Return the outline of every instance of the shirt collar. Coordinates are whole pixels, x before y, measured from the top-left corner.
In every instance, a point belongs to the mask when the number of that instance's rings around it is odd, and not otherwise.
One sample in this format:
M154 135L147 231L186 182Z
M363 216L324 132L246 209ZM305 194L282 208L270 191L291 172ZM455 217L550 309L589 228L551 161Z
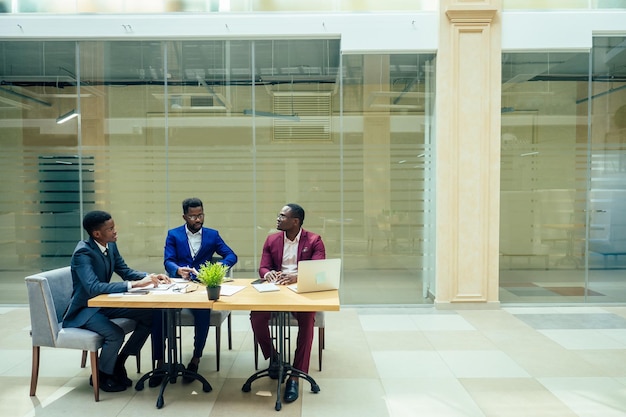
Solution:
M188 237L195 237L202 236L202 227L198 232L194 233L193 232L189 230L187 225L185 225L185 230Z
M103 253L108 249L108 245L106 246L101 245L100 243L94 240L94 241L97 245L101 252Z
M301 228L293 241L292 241L287 238L287 235L285 231L283 234L285 243L290 244L299 243L300 238L301 236L302 230Z

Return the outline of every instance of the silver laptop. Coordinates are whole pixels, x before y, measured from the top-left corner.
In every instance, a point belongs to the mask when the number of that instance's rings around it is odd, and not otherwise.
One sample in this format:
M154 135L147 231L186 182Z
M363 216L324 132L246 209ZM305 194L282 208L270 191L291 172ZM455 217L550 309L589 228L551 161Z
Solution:
M288 288L298 293L302 293L315 292L339 289L341 268L341 259L326 259L302 261L298 262L298 280L296 284L289 285Z

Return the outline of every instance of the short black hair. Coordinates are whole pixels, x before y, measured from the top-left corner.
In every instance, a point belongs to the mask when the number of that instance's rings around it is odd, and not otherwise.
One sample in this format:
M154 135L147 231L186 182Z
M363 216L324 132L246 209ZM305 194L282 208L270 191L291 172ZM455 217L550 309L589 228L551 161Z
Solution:
M300 220L300 225L304 224L305 213L304 209L299 205L294 203L289 203L285 205L291 209L292 217L297 218Z
M185 199L182 203L183 212L184 214L188 213L189 209L189 208L202 207L203 207L203 205L202 201L198 198L192 197L194 198L189 198Z
M82 223L83 227L91 237L93 232L98 229L106 222L112 218L112 217L108 212L95 210L97 211L88 212L84 217Z

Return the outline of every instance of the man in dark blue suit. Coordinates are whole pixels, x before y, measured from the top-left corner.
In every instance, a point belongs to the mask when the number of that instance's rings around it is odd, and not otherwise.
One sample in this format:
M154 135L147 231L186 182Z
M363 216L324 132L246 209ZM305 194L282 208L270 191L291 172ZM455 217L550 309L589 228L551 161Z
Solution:
M237 262L237 256L224 241L217 230L203 227L204 218L203 203L199 198L188 198L183 201L182 206L185 225L169 230L167 235L164 253L164 267L170 277L181 277L187 279L193 279L204 262L211 261L215 253L223 258L219 261L230 268ZM205 346L210 324L210 309L191 309L194 319L194 349L192 358L186 369L197 373L199 362ZM191 382L194 378L188 377L183 377L183 382Z
M140 351L151 331L152 323L152 310L146 309L111 308L88 307L88 300L101 294L120 293L136 288L171 282L165 274L149 274L129 268L118 251L116 244L117 234L114 221L109 213L102 211L91 211L84 216L83 226L90 238L78 242L71 259L71 270L73 285L73 295L63 321L63 327L73 327L84 328L95 332L105 337L99 360L99 370L100 388L109 392L123 391L132 384L126 373L124 365L129 355L135 355ZM125 337L125 332L110 319L122 317L136 320L136 327L126 344L122 347ZM125 282L111 282L113 272L119 275Z

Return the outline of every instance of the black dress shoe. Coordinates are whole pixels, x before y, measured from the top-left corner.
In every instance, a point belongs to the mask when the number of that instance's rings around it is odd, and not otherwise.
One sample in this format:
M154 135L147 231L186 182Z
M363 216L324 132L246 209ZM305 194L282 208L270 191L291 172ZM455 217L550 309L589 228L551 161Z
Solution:
M125 384L121 384L117 381L113 375L106 374L101 372L99 375L99 388L106 392L119 392L124 391L128 388ZM92 375L89 379L89 383L92 387L93 385Z
M104 382L101 378L100 385L100 389L106 392L116 392L125 391L128 387L124 384L119 383L113 376L108 376L108 377L104 379Z
M128 379L127 373L125 368L120 368L122 369L116 369L114 376L118 383L124 385L128 387L132 386L132 381L129 377Z
M297 380L294 380L290 379L286 382L284 396L284 402L289 403L293 402L298 399L299 393L299 384Z
M276 361L271 363L269 367L268 372L270 378L276 380L279 378L279 365L278 361ZM289 367L289 363L285 362L283 362L283 378L281 382L285 382L284 381L288 367Z
M126 369L123 362L120 362L119 359L116 363L114 370L114 376L115 378L118 382L119 383L128 387L132 386L132 380L128 377Z
M198 364L196 364L192 362L191 362L187 365L186 369L189 371L197 373L198 369ZM194 382L195 378L189 375L185 374L183 377L183 383L189 383Z
M277 380L279 377L279 364L276 362L272 362L269 367L268 370L269 377L274 380Z

